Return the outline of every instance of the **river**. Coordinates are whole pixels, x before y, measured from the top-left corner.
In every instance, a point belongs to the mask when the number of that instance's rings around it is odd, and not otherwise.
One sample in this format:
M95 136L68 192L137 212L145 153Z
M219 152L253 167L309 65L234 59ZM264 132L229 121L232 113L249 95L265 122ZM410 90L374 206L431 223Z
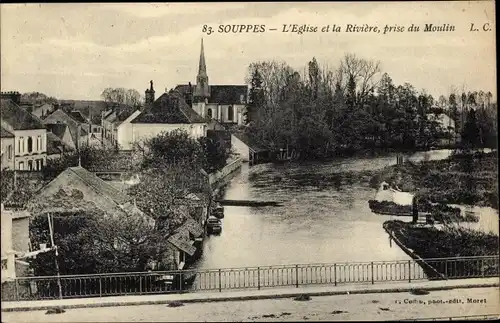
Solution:
M224 199L253 200L270 200L283 202L283 207L246 207L226 206L222 233L218 236L209 236L205 242L203 254L195 266L200 269L316 263L407 260L411 259L395 243L390 244L388 236L381 223L395 217L378 215L371 212L368 206L368 200L372 199L377 191L368 185L372 172L396 163L396 154L380 157L348 158L325 162L294 163L281 165L265 164L250 167L246 163L224 189ZM414 161L448 158L451 151L439 150L440 151L419 152L406 157Z

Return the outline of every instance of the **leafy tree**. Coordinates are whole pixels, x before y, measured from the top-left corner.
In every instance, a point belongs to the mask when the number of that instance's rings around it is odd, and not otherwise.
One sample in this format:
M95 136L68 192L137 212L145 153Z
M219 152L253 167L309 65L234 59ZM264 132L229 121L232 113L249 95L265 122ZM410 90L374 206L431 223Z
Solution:
M142 99L141 95L138 91L134 89L116 88L107 88L102 91L101 98L107 102L119 103L128 105L134 107L140 106L142 103Z
M200 145L203 152L202 169L208 173L212 173L216 171L221 170L226 164L226 162L229 157L229 153L221 143L220 141L216 141L210 138L206 137L200 137L198 140L198 144Z
M477 123L476 113L474 109L470 109L467 115L467 119L461 134L462 138L462 143L463 147L471 149L475 148L479 146L481 142L480 130Z
M262 87L262 79L260 73L256 67L252 73L250 89L249 94L249 98L248 102L246 106L245 117L245 124L249 125L248 124L257 119L256 114L261 110L264 103L264 95Z

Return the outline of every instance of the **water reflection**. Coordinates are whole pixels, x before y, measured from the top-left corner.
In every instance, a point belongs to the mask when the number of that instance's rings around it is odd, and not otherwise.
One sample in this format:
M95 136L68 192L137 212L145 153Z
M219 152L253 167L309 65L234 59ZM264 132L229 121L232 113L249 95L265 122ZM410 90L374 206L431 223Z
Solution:
M411 259L396 245L390 245L388 236L382 227L383 222L396 217L377 215L369 210L367 201L373 198L376 192L368 186L373 172L396 162L395 154L373 158L349 158L326 162L293 163L281 165L257 165L250 168L245 164L241 171L223 191L225 199L283 201L283 207L244 207L226 206L222 235L207 238L202 258L197 265L200 268L213 268L259 266L283 264L318 263L405 260ZM447 158L452 151L432 151L413 154L408 159L415 161Z

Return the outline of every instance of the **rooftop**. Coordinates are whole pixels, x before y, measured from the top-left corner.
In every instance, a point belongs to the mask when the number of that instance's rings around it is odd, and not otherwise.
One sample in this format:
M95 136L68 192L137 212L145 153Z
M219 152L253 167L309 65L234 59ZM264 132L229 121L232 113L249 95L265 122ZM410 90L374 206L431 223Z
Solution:
M3 127L1 127L0 133L0 137L3 138L13 138L14 136L14 135Z
M1 114L2 120L6 121L15 130L43 129L45 128L41 120L37 117L23 109L10 100L6 99L1 99Z
M153 105L144 111L131 122L134 123L154 123L177 124L205 123L206 121L201 117L190 107L188 105L179 91L172 90L168 93L162 94L153 104Z

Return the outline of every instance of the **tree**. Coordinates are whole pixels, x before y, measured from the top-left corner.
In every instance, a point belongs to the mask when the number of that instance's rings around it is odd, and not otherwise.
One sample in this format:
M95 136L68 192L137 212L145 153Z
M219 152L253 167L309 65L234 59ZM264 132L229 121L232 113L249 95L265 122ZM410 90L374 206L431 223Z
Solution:
M59 251L58 261L61 274L86 274L131 271L144 271L149 261L158 258L158 253L167 246L163 241L164 233L156 230L153 220L136 209L129 207L111 214L107 214L92 202L85 200L84 195L81 191L75 189L69 192L62 189L49 197L34 198L29 204L29 209L33 216L30 232L31 241L36 244L50 242L50 235L47 215L52 215L54 226L54 241ZM49 252L38 255L32 264L36 275L55 275L54 261L55 253Z
M250 83L249 98L248 102L246 106L245 117L245 124L249 125L248 124L253 121L257 120L257 114L263 109L264 101L264 93L262 87L262 79L260 74L258 68L255 68L252 72L251 80Z
M203 152L202 169L208 173L212 173L222 169L226 164L226 162L229 157L229 153L225 148L220 142L207 137L200 137L198 140L198 144L200 145Z
M125 104L134 107L142 105L142 99L141 95L138 91L134 89L116 88L105 88L102 93L101 96L106 102L113 103Z
M204 156L202 148L195 139L190 136L188 132L178 129L168 132L163 132L157 136L145 140L143 144L145 148L144 151L143 168L158 168L167 165L192 165L197 168L202 169Z
M26 93L21 94L21 102L35 104L35 105L48 103L49 104L57 104L58 102L56 98L48 96L46 94L38 92L30 92Z
M477 148L480 144L481 139L480 132L477 122L475 110L471 108L468 112L466 121L463 129L461 134L462 138L462 144L464 148L469 149Z

